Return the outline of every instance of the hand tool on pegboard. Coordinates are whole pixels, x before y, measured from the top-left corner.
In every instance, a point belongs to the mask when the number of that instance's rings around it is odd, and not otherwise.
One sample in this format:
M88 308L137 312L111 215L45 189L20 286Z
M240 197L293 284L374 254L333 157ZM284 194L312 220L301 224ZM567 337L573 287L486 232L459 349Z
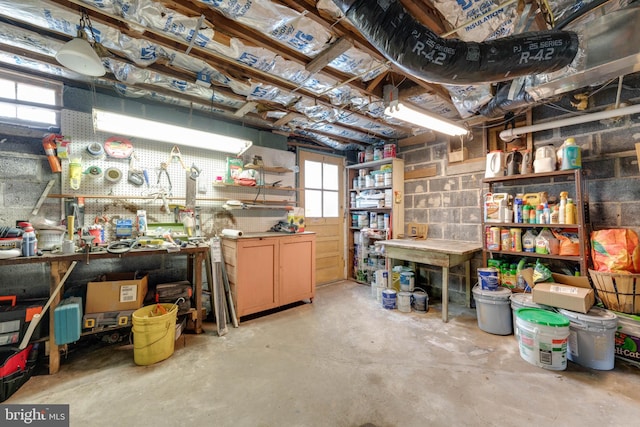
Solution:
M177 159L181 165L184 170L188 170L183 160L179 149L177 145L174 145L171 150L169 158L166 163L170 165L174 159Z
M138 186L142 186L145 181L143 170L138 168L136 162L138 160L134 150L131 155L129 159L128 182L134 185Z

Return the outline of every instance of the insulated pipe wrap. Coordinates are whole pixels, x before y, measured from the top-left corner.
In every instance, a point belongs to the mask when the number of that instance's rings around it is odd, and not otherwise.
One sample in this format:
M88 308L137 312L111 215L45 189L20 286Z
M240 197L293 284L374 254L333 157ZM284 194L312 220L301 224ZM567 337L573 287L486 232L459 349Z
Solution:
M572 32L560 31L535 32L516 35L478 43L474 42L466 42L456 39L443 39L412 17L398 0L379 0L375 1L359 0L333 0L357 29L391 61L408 73L429 82L458 85L479 84L505 81L520 76L555 71L571 63L578 51L578 35Z

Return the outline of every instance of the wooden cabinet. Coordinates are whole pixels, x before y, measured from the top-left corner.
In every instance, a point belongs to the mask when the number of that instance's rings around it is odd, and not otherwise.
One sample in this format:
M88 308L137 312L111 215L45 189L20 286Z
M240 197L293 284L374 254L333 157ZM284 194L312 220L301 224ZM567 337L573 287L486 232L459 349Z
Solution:
M250 233L239 238L226 237L222 239L223 254L238 320L242 317L306 299L312 300L315 294L315 233L286 234L266 233Z
M397 238L404 233L404 160L396 158L384 158L384 159L347 166L350 202L348 221L351 222L348 235L349 261L348 277L363 283L371 283L374 276L374 271L385 267L380 265L384 260L381 254L372 249L375 240Z
M548 224L504 222L491 222L487 220L483 205L482 228L485 236L483 246L483 263L486 267L488 259L495 258L511 258L516 260L520 257L528 257L533 260L538 259L549 263L572 267L574 271L583 276L587 276L590 256L589 243L590 236L588 198L583 169L576 169L542 173L496 177L483 179L483 183L488 185L489 192L494 193L504 192L514 196L518 193L526 194L534 194L540 192L546 192L549 198L559 200L560 191L568 192L569 197L574 200L576 208L576 224ZM551 229L576 235L579 241L579 249L575 255L548 254L519 251L513 251L509 248L489 248L487 243L492 228L498 228L502 230L519 230L523 234L528 230L532 230L537 234L545 227Z

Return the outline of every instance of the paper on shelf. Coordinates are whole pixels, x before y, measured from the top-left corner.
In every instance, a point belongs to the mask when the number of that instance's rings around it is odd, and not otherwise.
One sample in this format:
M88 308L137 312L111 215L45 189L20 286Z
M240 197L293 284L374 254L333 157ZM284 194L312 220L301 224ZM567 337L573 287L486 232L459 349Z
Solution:
M239 237L243 235L243 233L241 230L227 229L223 229L220 233L224 236L235 237Z

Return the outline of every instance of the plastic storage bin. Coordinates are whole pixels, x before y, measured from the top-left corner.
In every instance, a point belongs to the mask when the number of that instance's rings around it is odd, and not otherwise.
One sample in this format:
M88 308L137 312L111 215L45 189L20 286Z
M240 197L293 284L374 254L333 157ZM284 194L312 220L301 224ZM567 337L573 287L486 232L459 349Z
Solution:
M486 332L498 335L509 335L513 333L512 314L510 304L511 289L501 288L493 291L487 290L482 290L479 285L475 285L472 291L476 302L477 319L479 328Z

